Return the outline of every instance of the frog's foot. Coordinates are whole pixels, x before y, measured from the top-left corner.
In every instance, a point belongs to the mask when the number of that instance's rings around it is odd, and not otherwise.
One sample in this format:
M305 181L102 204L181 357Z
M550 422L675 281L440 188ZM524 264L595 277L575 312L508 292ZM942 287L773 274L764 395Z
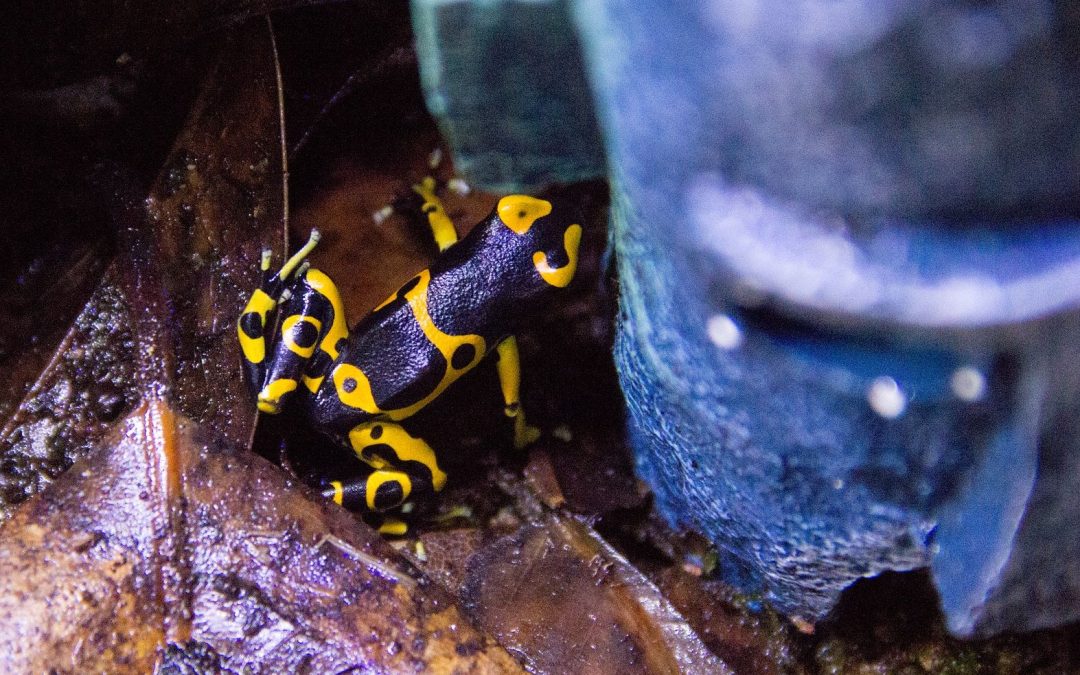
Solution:
M284 378L279 378L270 382L259 391L257 395L257 407L259 411L268 414L275 414L279 413L282 407L284 397L296 390L297 384L294 379Z
M443 152L437 147L428 158L430 173L414 184L406 191L399 195L388 205L373 213L373 219L378 225L395 213L399 213L426 238L430 235L439 251L444 251L459 240L456 229L447 213L442 200L439 195L446 188L462 197L470 192L468 184L462 179L455 177L445 181L436 177L437 170L442 162Z
M539 428L527 424L525 418L524 412L519 407L517 413L512 415L508 411L506 415L514 417L514 448L519 450L524 448L540 439L541 432Z
M317 229L312 229L307 242L292 256L287 260L278 272L272 274L270 270L271 250L263 249L260 265L263 276L261 290L278 303L289 298L282 295L286 290L289 280L296 272L296 276L301 276L308 266L306 259L319 242L321 235Z

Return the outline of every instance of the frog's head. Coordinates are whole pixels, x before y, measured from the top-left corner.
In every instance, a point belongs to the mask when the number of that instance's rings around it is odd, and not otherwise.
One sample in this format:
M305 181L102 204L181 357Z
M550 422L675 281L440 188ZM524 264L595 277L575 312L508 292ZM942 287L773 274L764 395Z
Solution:
M525 195L511 195L501 198L495 210L503 224L529 244L532 267L546 286L562 288L568 285L576 272L582 231L579 218L545 200Z

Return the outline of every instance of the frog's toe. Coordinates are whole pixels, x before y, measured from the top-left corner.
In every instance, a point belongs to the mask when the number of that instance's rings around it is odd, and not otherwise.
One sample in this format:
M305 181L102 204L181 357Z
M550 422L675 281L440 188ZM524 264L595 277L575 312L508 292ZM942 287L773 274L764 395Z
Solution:
M257 403L258 410L267 414L276 414L280 412L281 407L279 402L273 401L260 397Z
M409 526L407 522L401 519L395 517L382 514L369 513L364 515L364 521L384 536L405 536L409 530Z
M257 406L260 411L269 414L277 414L281 410L284 397L296 389L297 385L296 381L291 379L283 378L274 381L266 385L259 393L257 397Z
M522 449L535 442L540 438L541 432L539 428L529 425L525 422L524 415L518 415L514 421L514 443L515 449Z

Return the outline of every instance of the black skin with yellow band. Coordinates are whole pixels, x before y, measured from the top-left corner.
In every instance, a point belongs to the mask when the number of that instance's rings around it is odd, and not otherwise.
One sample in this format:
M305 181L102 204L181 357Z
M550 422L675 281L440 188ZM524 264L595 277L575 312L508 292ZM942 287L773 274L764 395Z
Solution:
M261 411L274 415L286 405L296 405L318 430L349 449L373 469L370 474L348 481L332 481L324 494L349 508L378 512L394 510L404 502L431 499L447 482L431 447L399 424L429 404L457 379L472 369L492 350L498 353L497 367L507 416L513 418L515 442L520 448L535 439L539 432L526 424L519 398L520 368L514 332L533 311L570 282L576 270L582 229L576 212L545 200L516 194L502 198L491 214L459 242L436 192L431 178L413 186L413 208L398 208L424 220L443 252L429 268L414 276L350 330L337 288L326 275L302 262L318 240L317 234L277 272L270 271L268 252L262 259L263 282L251 297L237 324L246 377ZM383 531L400 533L404 526L392 519Z

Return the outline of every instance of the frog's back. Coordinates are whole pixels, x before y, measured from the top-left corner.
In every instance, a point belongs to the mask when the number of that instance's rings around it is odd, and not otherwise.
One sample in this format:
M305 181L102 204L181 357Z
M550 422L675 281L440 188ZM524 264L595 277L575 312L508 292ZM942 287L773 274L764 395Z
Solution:
M327 369L328 375L309 402L312 418L332 432L343 433L357 424L379 418L397 421L410 417L436 398L454 381L477 365L489 349L495 346L498 337L488 332L459 334L452 333L450 327L437 325L428 309L429 303L439 302L430 292L431 271L425 270L411 280L354 328L348 341L343 344L337 359Z
M445 251L430 268L417 274L350 331L348 339L340 343L340 353L323 371L326 375L315 395L308 400L312 419L331 433L342 434L355 425L374 419L397 421L408 418L439 396L447 387L478 364L504 338L512 333L529 311L566 282L552 283L547 261L565 258L567 280L576 266L576 241L564 251L564 231L575 226L561 218L541 219L541 226L532 227L533 220L549 213L551 204L527 197L507 197L513 215L528 222L507 224L499 214L507 210L501 206L462 240ZM531 211L536 203L548 209L532 215ZM517 202L526 204L518 213Z

